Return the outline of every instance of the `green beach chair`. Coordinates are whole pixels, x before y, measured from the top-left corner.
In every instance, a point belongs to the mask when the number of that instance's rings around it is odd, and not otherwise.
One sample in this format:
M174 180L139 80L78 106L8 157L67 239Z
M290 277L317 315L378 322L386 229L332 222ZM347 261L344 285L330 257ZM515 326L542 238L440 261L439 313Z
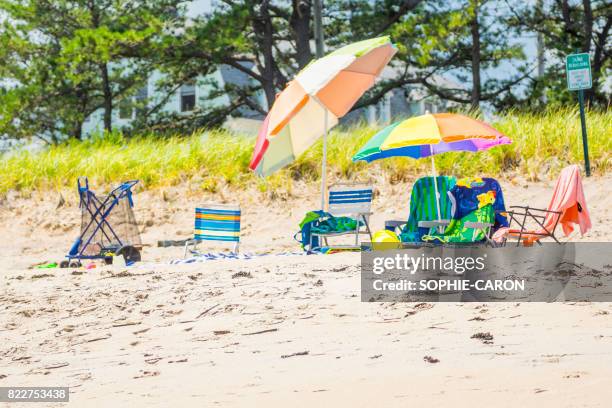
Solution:
M449 225L452 214L452 203L448 193L456 183L456 178L452 176L437 176L437 184L439 196L440 208L440 216L437 215L435 189L433 177L429 176L420 178L414 183L411 194L409 216L407 221L387 221L384 226L388 229L402 228L399 236L402 243L421 243L422 237L438 227Z

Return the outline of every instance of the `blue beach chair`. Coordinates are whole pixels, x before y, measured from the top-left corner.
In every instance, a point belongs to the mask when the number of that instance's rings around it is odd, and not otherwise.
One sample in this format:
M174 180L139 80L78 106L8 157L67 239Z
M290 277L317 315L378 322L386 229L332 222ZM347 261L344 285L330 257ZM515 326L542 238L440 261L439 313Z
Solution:
M211 203L195 209L195 225L194 238L186 242L184 256L186 257L188 252L196 255L199 254L196 247L201 241L210 241L233 244L232 252L237 255L239 251L241 211L239 205L231 204L217 204Z
M373 192L372 186L368 185L360 184L339 183L330 187L329 191L328 206L328 213L334 217L350 217L356 221L355 229L325 232L312 232L311 239L317 237L322 238L327 247L327 238L344 235L355 235L355 242L354 246L340 245L333 248L359 248L360 243L359 238L361 234L368 234L371 240L372 235L369 226L369 221Z

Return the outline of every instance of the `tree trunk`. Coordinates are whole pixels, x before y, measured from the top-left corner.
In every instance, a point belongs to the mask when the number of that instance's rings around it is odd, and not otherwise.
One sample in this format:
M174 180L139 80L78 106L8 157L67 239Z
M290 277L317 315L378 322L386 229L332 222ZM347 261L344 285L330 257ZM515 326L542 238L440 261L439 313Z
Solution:
M606 58L605 53L606 42L609 35L609 32L612 27L612 19L608 19L607 23L597 35L597 40L594 41L595 47L592 66L592 81L594 93L594 99L601 103L604 107L607 102L603 92L596 92L599 87L599 82L603 65Z
M83 136L83 125L85 120L90 115L87 112L88 108L89 98L90 97L89 92L85 89L89 84L82 86L78 86L75 91L75 95L78 101L78 105L76 106L78 114L74 115L75 118L71 135L75 139L82 140Z
M102 80L103 104L104 113L103 118L104 128L106 132L112 132L112 123L113 97L109 77L108 65L105 61L99 64L100 73ZM91 24L94 29L100 27L100 11L96 5L96 0L89 0L87 3L91 16Z
M546 90L544 81L545 69L545 51L544 36L541 32L537 32L537 70L538 80L540 84L541 88L540 102L543 106L546 102ZM538 18L544 14L544 9L543 0L536 0L536 11Z
M260 3L258 12L255 8L255 5L251 5L249 10L252 15L254 33L258 36L259 49L263 60L257 59L257 66L261 76L263 79L261 84L264 91L269 109L272 105L276 97L276 85L277 69L273 51L273 30L271 18L269 11L269 0L263 0Z
M293 7L290 22L292 32L296 45L296 58L300 69L307 65L311 61L313 56L310 46L310 41L311 33L310 29L311 11L310 2L302 0L293 0Z
M481 86L480 67L481 63L480 58L480 39L478 15L479 5L478 0L474 0L472 4L473 6L473 17L471 23L472 49L472 61L471 61L472 77L471 108L476 110L479 109L479 105L481 97Z
M583 26L583 42L582 46L583 52L589 52L591 47L591 38L593 31L593 15L591 5L591 0L583 0L584 13Z
M323 7L322 0L313 0L314 18L313 26L314 30L314 35L316 50L316 54L317 58L322 58L324 55L324 34L322 18L322 11Z
M590 52L592 40L591 39L593 32L593 15L591 5L591 0L583 0L584 15L583 22L583 32L582 51L586 53ZM596 85L593 77L593 87L585 91L585 99L588 105L592 104L593 100L594 92Z
M104 128L106 132L112 132L112 123L113 101L113 97L110 83L109 78L108 65L104 63L100 65L102 78L103 94L104 101L103 105L104 109Z
M74 128L72 130L72 138L78 140L83 140L83 123L82 121L78 121L78 122L74 124Z

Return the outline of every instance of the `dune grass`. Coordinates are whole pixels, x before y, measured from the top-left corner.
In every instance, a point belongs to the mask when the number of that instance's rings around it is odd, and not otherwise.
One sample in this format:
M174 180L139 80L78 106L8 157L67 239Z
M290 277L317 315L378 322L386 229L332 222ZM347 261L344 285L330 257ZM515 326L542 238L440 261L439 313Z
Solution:
M290 189L292 181L316 182L320 177L321 143L317 143L293 164L265 180L260 179L247 169L254 142L252 137L238 136L220 130L200 132L189 136L155 137L151 135L127 139L118 133L81 142L73 141L36 152L19 151L4 155L0 160L0 196L10 191L29 192L36 190L59 190L73 186L78 176L88 175L94 184L112 184L129 179L140 179L144 188L176 185L188 182L213 193L220 187L241 189L255 186L262 190ZM448 153L436 156L436 165L440 172L459 176L479 174L511 177L520 176L532 180L556 176L559 170L570 163L582 164L583 158L579 116L576 109L560 108L541 113L506 112L493 122L494 126L513 140L513 144L478 153ZM349 128L337 128L330 134L328 155L330 172L337 179L361 179L373 176L382 178L391 183L407 180L428 172L430 168L430 159L391 158L369 164L352 162L351 157L378 129L363 125ZM590 111L587 116L590 156L594 174L604 174L612 169L612 113Z

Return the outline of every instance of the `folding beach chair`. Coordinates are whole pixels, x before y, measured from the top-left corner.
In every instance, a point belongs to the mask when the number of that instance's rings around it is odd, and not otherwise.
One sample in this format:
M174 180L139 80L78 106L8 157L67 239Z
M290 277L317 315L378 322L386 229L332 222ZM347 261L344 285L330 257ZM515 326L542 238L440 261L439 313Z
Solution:
M515 222L519 228L512 228L507 231L507 236L517 237L517 247L522 241L524 245L529 246L536 242L541 245L540 239L551 238L559 244L561 243L555 235L555 231L560 219L562 212L526 206L510 206L512 210L508 212L510 219L510 223ZM535 223L540 228L536 229L531 229L527 226L530 221Z
M591 223L582 184L579 165L572 165L563 169L557 181L553 195L547 209L536 208L529 206L510 206L512 210L508 212L511 225L514 221L520 228L514 228L510 225L509 229L505 231L506 237L511 236L517 238L517 247L522 243L528 246L536 242L541 245L540 239L550 238L559 244L561 243L555 234L557 226L561 223L565 237L569 235L574 229L573 224L579 224L581 234L585 234L591 227ZM528 223L532 224L532 228L528 227Z
M335 217L347 216L356 220L356 225L354 230L324 232L312 232L311 237L311 248L312 246L312 238L317 237L322 238L326 245L328 245L327 238L332 237L346 235L355 235L355 246L340 245L335 247L339 248L348 247L355 248L359 247L360 243L359 238L361 234L367 234L372 238L369 222L373 191L371 185L359 184L339 183L331 186L329 190L328 207L328 213Z
M400 228L400 237L402 242L413 243L420 243L422 237L430 232L434 229L443 227L449 224L452 213L452 202L449 197L448 193L456 183L456 178L452 176L437 176L437 186L439 195L440 215L438 216L437 212L434 179L432 176L419 178L413 185L411 194L408 221L394 220L385 221L385 228L394 231Z
M233 253L238 254L240 237L240 225L241 213L240 206L235 204L221 204L209 203L200 208L195 208L195 227L194 238L186 241L185 248L184 257L187 257L187 253L199 254L196 247L201 241L212 241L233 244Z

